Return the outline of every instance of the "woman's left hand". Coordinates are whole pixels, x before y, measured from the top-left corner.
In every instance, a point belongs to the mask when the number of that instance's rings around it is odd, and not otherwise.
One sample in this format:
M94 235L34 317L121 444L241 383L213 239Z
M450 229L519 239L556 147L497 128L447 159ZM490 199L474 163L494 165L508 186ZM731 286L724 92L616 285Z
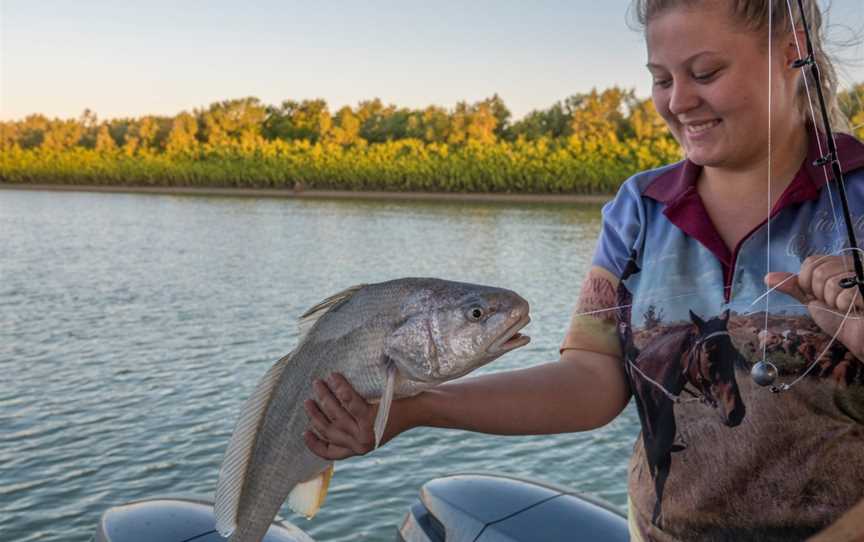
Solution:
M806 306L815 323L828 335L833 336L843 324L836 338L854 355L859 359L864 359L864 302L858 288L841 288L840 281L845 278L855 276L851 256L834 256L814 255L805 259L797 276L786 272L773 272L766 275L764 280L768 286L793 297ZM855 308L849 313L849 317L844 323L844 317L854 302Z

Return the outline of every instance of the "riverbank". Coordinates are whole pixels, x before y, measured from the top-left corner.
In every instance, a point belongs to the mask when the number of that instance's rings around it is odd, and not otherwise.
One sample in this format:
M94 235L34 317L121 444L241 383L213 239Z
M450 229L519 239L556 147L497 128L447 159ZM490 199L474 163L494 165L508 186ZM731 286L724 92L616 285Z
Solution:
M315 199L372 200L429 201L457 202L504 203L561 204L601 204L610 200L614 195L518 194L412 192L378 191L303 190L279 189L223 188L193 187L138 186L71 185L14 183L0 183L0 189L48 191L58 191L153 194L201 196Z

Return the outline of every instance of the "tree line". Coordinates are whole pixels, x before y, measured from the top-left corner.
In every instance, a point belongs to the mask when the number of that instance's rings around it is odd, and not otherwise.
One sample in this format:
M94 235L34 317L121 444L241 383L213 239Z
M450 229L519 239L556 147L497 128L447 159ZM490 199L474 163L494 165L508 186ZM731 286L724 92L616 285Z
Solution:
M680 159L680 150L649 100L636 98L635 91L614 87L574 95L516 121L502 99L496 95L475 103L461 102L449 109L438 106L415 109L386 105L376 98L331 111L325 100L286 100L278 105L268 105L253 97L216 102L207 107L175 115L101 120L88 109L77 119L50 119L38 113L17 121L0 122L0 181L9 182L100 184L135 184L177 186L293 187L300 183L311 188L457 191L609 193L634 172ZM840 104L860 136L864 137L864 83L840 94Z

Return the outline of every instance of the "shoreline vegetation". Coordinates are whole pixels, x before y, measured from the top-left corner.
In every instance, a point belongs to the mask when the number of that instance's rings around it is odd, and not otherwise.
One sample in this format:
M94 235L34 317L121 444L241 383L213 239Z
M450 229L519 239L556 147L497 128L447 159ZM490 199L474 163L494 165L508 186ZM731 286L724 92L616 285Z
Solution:
M49 119L42 115L31 115L22 120L0 122L0 183L22 187L97 187L128 191L168 190L177 193L202 190L214 194L237 189L269 195L303 197L370 192L385 194L454 194L611 196L632 173L680 160L682 153L649 100L636 98L633 90L614 88L575 95L512 123L510 111L498 95L472 104L461 102L451 109L434 106L413 110L370 100L331 113L324 100L284 101L279 106L267 105L254 98L228 100L178 115L100 120L88 109L77 119ZM839 95L841 107L851 120L858 137L864 137L864 86L864 82Z

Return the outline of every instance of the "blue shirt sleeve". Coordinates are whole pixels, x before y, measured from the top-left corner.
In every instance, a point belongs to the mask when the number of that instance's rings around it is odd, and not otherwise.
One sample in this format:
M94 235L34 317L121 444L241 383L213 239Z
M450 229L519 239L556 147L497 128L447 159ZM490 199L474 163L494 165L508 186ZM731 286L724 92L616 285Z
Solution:
M592 262L592 265L604 268L620 279L622 275L626 264L634 250L638 251L643 238L643 228L645 220L645 211L643 201L635 178L631 178L621 186L617 195L613 200L604 205L602 212L602 226Z

